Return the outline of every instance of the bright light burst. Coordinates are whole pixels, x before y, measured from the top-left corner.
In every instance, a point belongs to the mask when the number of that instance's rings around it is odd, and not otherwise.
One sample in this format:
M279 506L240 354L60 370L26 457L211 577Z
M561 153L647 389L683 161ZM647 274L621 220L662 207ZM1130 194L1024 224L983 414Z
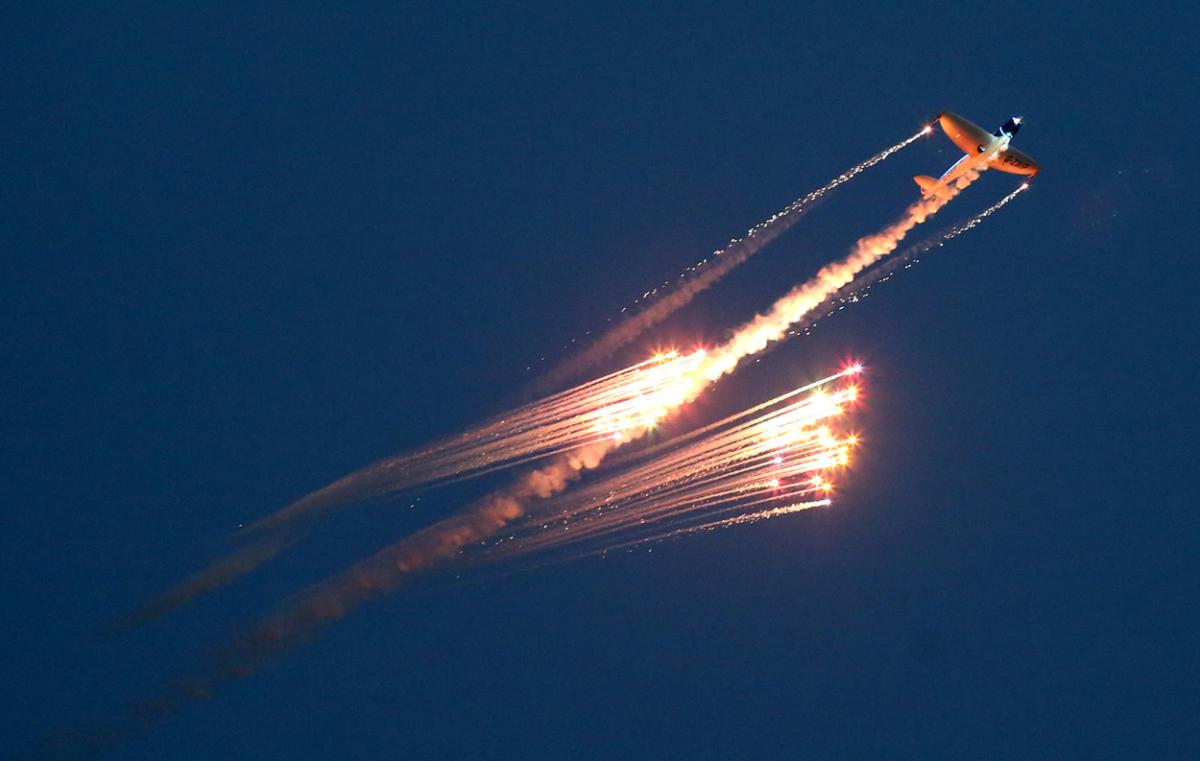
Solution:
M500 469L504 469L606 441L620 444L656 426L669 412L695 395L698 378L695 371L706 355L701 350L685 356L674 350L664 350L637 364L507 412L459 434L435 442L423 448L375 463L351 474L262 519L247 530L255 532L278 527L348 501L368 499L411 488L464 479Z
M875 235L862 238L848 256L829 264L736 331L726 343L688 354L665 349L643 362L513 410L419 450L377 462L313 492L252 525L241 536L251 540L117 623L117 632L166 613L253 570L294 543L322 512L421 486L431 486L523 464L538 463L505 487L290 597L280 608L218 650L212 669L183 681L135 708L128 720L104 729L105 740L137 733L217 687L244 676L369 600L397 589L410 577L463 559L490 562L548 552L560 560L682 535L756 522L831 504L835 477L848 467L860 437L839 430L843 416L860 402L859 385L842 380L862 373L863 365L854 361L839 372L720 421L629 455L608 472L576 489L568 488L620 446L643 436L746 359L793 334L798 325L852 282L864 287L892 270L878 265L917 226L935 214L987 168L978 156L960 180L937 197L912 203L901 218ZM862 163L763 222L713 256L722 260L581 354L581 366L588 366L673 312L784 231L808 204L934 130L931 126ZM971 230L1030 187L1028 180L992 206L919 248L918 253ZM907 265L910 255L893 258L892 267Z
M471 477L490 471L560 456L527 475L511 494L501 498L502 508L487 508L501 523L525 512L524 501L531 496L542 500L559 492L584 469L594 468L615 448L644 435L680 406L692 400L710 383L735 370L742 360L787 337L797 323L867 268L892 252L913 228L927 220L979 176L986 166L979 162L946 192L910 205L901 219L874 235L861 239L847 257L823 267L816 275L775 302L771 309L748 322L720 347L683 356L666 351L638 365L547 398L420 451L376 463L308 495L251 526L249 531L277 530L301 517L313 516L338 505L364 501L418 486ZM204 591L224 584L278 553L275 547L251 548L254 558L247 563L241 555L223 558L150 605L154 609L171 609ZM826 403L831 414L838 411L838 403ZM894 149L920 138L919 133ZM854 364L838 376L856 371Z
M693 398L699 390L700 378L696 373L707 353L701 349L682 357L676 350L658 354L649 362L639 366L622 388L619 397L590 413L595 432L621 442L653 428L672 411Z
M536 461L550 462L527 476L527 497L545 496L564 488L576 472L603 458L608 450L638 437L657 425L668 413L695 396L703 379L698 370L706 355L702 350L685 356L672 350L659 352L650 359L507 412L456 435L439 440L420 449L371 464L301 498L244 529L242 534L252 540L245 546L223 556L119 621L117 630L135 626L177 608L203 594L226 585L272 559L296 541L306 526L328 511L413 488L442 484ZM494 510L498 520L519 511L519 503L511 500Z
M537 553L567 551L570 556L594 553L696 531L740 524L826 504L834 488L833 477L848 465L858 436L838 433L843 416L855 405L859 387L844 380L862 370L849 368L634 456L619 472L548 499L512 526L509 535L484 543L481 558L490 561Z
M727 245L685 269L680 275L644 292L630 304L620 310L624 314L633 310L633 316L606 333L581 353L562 362L550 371L535 387L547 390L612 356L615 351L688 304L694 296L705 290L789 230L814 203L841 186L929 134L931 128L926 128L847 170L821 187L797 199L787 206L748 230L743 237L731 239Z

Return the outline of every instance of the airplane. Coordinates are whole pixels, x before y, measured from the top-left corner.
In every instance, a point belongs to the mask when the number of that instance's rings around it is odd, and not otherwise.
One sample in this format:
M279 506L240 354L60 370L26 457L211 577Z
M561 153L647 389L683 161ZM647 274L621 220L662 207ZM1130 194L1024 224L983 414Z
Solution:
M1010 117L1000 128L990 133L966 119L951 112L943 112L934 119L955 145L966 153L938 179L927 176L915 176L914 180L926 198L935 197L951 187L962 176L972 169L993 168L1005 172L1033 177L1040 171L1040 167L1032 158L1008 145L1022 125L1021 116Z

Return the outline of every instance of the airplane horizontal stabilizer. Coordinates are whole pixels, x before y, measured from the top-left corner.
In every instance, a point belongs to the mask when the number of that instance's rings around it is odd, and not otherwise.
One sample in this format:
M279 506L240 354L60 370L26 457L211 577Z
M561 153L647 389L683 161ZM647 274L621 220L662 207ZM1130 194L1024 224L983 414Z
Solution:
M913 179L921 189L923 193L927 194L931 193L934 187L936 187L938 181L934 178L929 176L915 176Z

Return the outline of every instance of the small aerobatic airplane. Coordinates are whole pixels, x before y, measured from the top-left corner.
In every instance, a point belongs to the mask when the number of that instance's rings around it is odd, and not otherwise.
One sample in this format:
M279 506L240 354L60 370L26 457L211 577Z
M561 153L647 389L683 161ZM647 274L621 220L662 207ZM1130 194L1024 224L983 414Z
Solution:
M928 176L913 177L926 197L934 197L951 186L970 169L992 168L1009 173L1033 176L1039 172L1040 166L1029 157L1008 144L1021 127L1021 117L1012 117L991 134L962 117L950 112L944 112L934 119L956 146L967 154L954 164L938 180Z

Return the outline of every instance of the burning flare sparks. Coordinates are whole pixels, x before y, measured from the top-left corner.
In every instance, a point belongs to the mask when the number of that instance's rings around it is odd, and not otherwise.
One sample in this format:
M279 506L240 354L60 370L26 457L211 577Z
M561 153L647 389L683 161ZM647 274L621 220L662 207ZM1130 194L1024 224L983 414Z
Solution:
M529 511L504 538L485 542L483 550L465 552L485 563L571 548L576 557L683 534L745 523L830 503L828 495L834 488L829 475L847 466L858 437L836 435L832 429L859 397L857 385L847 380L861 371L859 364L647 451L617 473L545 501Z
M293 543L307 523L331 509L417 487L444 483L523 464L538 463L508 486L294 595L244 633L226 641L196 676L178 681L152 699L135 705L124 719L85 738L89 750L101 751L143 732L173 712L254 671L280 653L303 642L364 603L403 586L419 574L471 562L481 564L546 555L563 559L773 518L831 504L834 475L850 464L859 437L839 431L842 416L859 402L858 364L733 416L637 452L574 491L567 488L585 472L598 468L612 451L645 435L749 357L793 333L792 328L867 270L892 253L911 230L937 212L984 171L976 165L941 195L913 203L899 220L877 234L861 239L847 257L828 265L715 347L690 353L664 352L646 361L522 407L416 451L376 463L312 493L256 523L242 536L252 539L248 547L222 559L124 621L129 626L150 619L249 572ZM804 205L931 131L927 128L867 161L753 229L737 250L743 259L778 235ZM942 238L942 242L971 229L1029 187L1027 183ZM708 285L725 270L715 269L693 292Z
M712 351L662 355L530 405L466 433L411 454L371 465L303 498L252 526L249 533L264 532L266 537L223 558L114 625L116 632L158 617L257 568L296 541L295 524L330 509L375 498L412 486L466 477L551 456L551 462L535 470L482 508L494 530L523 513L528 499L544 499L561 491L584 470L594 468L615 448L640 437L683 404L697 397L710 383L733 371L744 357L756 354L789 335L791 328L866 269L894 251L910 231L936 213L979 177L985 167L979 163L943 192L910 205L901 219L874 235L860 239L848 256L821 269L816 275L775 302L771 309L739 329L730 340Z
M383 460L344 477L271 514L241 532L248 542L109 626L108 635L131 629L176 609L255 570L300 540L311 523L332 510L406 490L470 478L559 455L559 459L545 470L534 471L530 478L538 482L530 495L536 497L559 480L554 477L562 467L583 468L592 455L641 435L677 406L692 392L693 378L704 357L703 351L687 355L671 351L503 414L455 436L445 438L416 451Z
M791 229L810 207L841 186L932 132L932 126L927 126L919 132L881 151L847 170L822 186L795 200L784 208L748 230L743 237L733 239L723 248L688 268L675 282L669 281L644 293L633 303L641 309L601 336L579 353L559 363L534 384L535 391L545 392L595 366L648 329L666 319L689 303L697 295L708 288ZM640 302L652 300L644 306Z

